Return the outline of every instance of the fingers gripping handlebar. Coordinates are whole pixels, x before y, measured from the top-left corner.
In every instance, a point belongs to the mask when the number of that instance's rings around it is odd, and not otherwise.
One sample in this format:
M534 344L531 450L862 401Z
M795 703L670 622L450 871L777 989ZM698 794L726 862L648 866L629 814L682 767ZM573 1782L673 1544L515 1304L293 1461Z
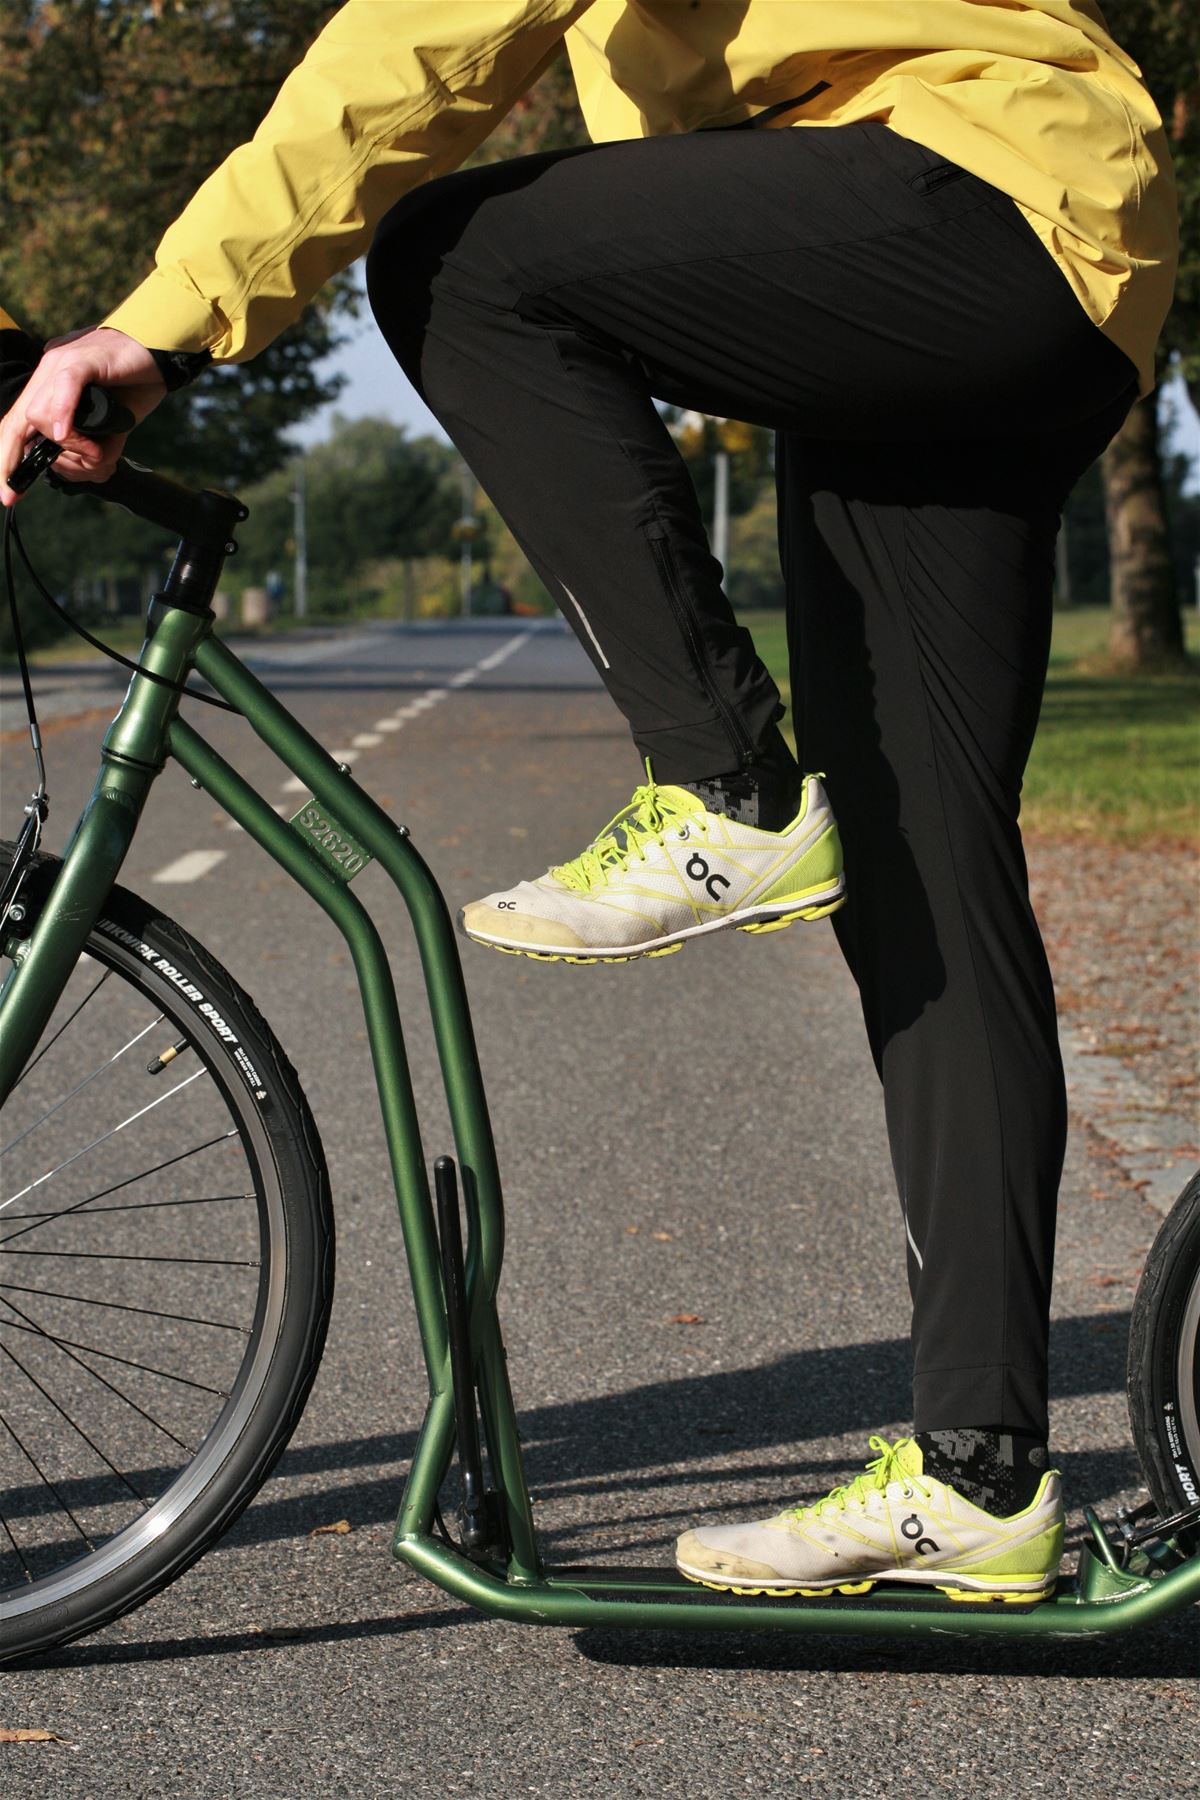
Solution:
M131 430L135 423L133 416L114 396L94 385L89 385L84 391L74 416L74 426L81 434L98 439ZM24 494L61 453L63 447L39 434L9 478L9 485L15 493Z

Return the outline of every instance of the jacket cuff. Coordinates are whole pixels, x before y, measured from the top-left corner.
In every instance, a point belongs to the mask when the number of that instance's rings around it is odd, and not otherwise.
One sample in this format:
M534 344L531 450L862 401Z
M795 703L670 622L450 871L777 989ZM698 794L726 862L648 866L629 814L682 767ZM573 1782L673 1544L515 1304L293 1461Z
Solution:
M227 322L202 296L155 270L131 294L101 321L101 325L119 330L144 346L191 353L206 352L219 359L223 342L228 343L229 333Z

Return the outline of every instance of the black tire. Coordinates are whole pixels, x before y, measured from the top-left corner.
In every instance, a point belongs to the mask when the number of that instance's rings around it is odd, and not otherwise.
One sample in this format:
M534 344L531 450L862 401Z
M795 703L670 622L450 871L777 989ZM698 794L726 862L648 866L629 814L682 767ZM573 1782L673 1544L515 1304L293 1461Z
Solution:
M299 1419L321 1356L332 1296L333 1234L326 1167L312 1116L287 1058L247 995L187 933L140 898L118 887L109 899L43 1039L6 1106L0 1139L11 1151L12 1173L0 1195L0 1663L22 1658L96 1630L155 1595L214 1544L264 1482ZM57 859L40 857L19 896L25 914L7 934L6 956L34 924L57 869Z
M1196 1171L1157 1233L1139 1284L1132 1313L1128 1365L1128 1400L1133 1436L1149 1492L1164 1517L1200 1504L1200 1173ZM1199 1527L1183 1534L1186 1549L1200 1550Z

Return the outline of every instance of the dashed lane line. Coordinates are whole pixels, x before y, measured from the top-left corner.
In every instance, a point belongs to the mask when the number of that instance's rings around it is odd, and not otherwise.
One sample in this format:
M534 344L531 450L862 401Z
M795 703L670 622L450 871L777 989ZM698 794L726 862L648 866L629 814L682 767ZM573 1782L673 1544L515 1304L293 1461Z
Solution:
M481 674L494 670L530 640L531 633L521 631L477 663L448 677L443 685L429 688L387 717L376 721L370 731L357 734L349 748L335 749L330 752L334 761L348 767L357 760L362 750L374 748L384 741L384 734L393 733L442 702L454 691L475 682ZM228 853L220 850L195 850L177 859L151 878L159 883L185 883L199 879L219 865ZM308 793L308 784L293 775L281 783L284 794ZM291 808L278 803L273 809L281 816L288 816ZM243 828L233 819L226 821L225 830L238 831Z

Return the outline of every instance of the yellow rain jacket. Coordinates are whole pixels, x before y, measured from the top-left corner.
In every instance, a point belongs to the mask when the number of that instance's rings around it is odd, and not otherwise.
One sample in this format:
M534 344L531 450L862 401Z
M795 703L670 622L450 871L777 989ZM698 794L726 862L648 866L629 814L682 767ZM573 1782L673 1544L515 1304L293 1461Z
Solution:
M327 279L366 251L382 214L415 185L457 168L530 86L566 40L589 133L598 141L726 126L826 85L771 125L813 129L875 118L1011 195L1091 317L1139 367L1145 392L1153 383L1153 349L1171 298L1178 235L1173 182L1162 124L1134 63L1113 41L1096 0L615 0L349 0L329 22L283 87L253 139L233 152L204 184L161 241L154 271L104 322L157 349L209 350L219 361L249 359L292 321Z

